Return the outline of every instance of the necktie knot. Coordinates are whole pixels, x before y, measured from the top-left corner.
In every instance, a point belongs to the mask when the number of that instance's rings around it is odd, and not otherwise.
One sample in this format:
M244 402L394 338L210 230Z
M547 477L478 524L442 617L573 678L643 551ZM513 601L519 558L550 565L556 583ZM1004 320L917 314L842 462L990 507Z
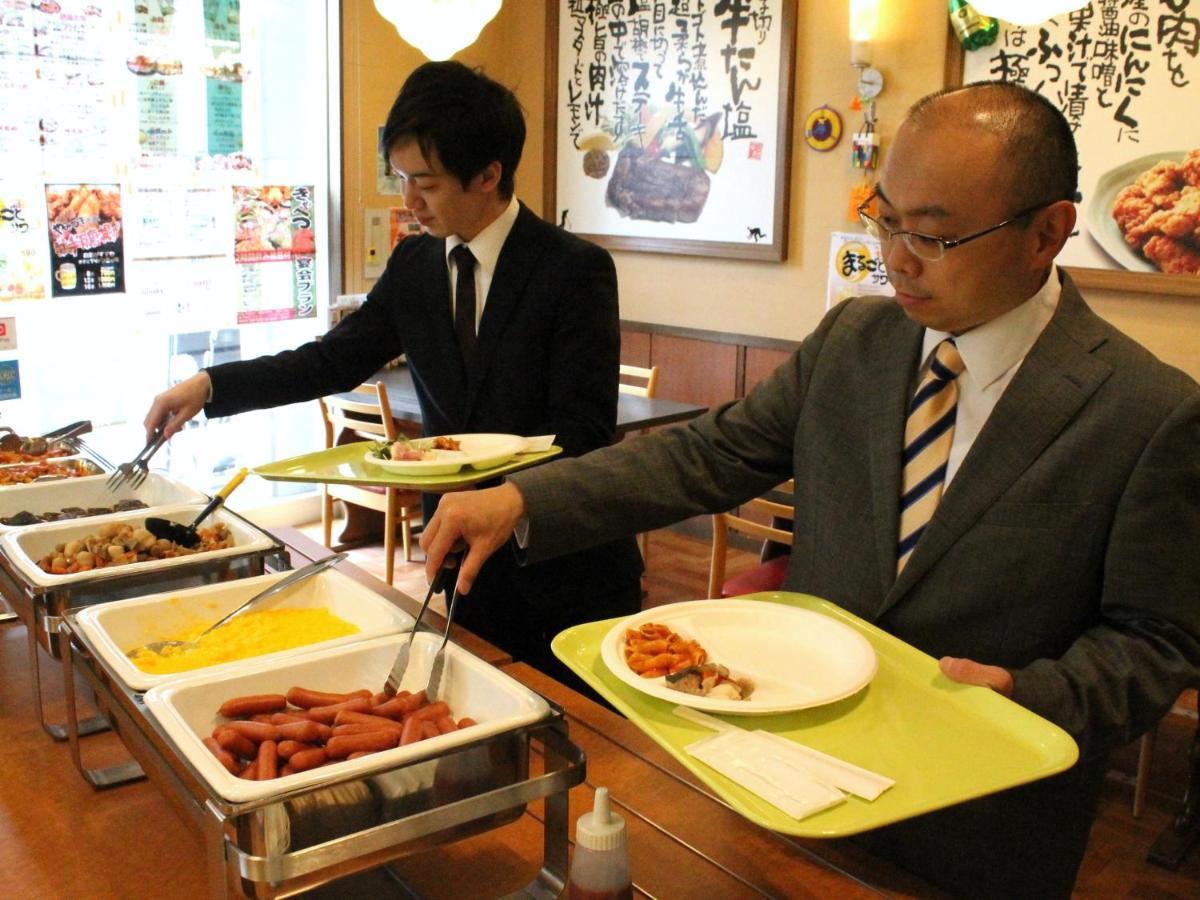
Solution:
M464 268L473 273L473 268L476 260L467 244L459 244L450 251L450 256L456 267L461 272Z
M965 369L965 365L953 338L948 338L939 343L935 350L931 366L931 370L940 380L949 381L960 375Z

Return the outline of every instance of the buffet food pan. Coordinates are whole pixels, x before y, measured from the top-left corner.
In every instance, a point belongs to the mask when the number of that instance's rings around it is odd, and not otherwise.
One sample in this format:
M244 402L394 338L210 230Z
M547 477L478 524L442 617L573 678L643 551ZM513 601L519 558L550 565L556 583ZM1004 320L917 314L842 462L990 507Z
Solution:
M143 576L187 568L196 563L268 550L274 542L269 535L225 509L218 509L203 524L225 523L233 539L233 546L164 559L156 559L65 574L54 574L43 571L36 562L59 544L82 539L95 533L103 524L143 523L148 512L140 509L104 517L103 520L84 519L45 523L11 531L0 537L0 548L25 583L43 589L95 584L103 581L120 580L133 575ZM173 521L189 522L201 511L202 503L160 507L154 514Z
M18 489L24 485L40 483L35 479L40 478L44 481L67 480L77 483L88 480L97 480L101 482L110 474L97 463L81 456L56 457L45 460L31 462L0 465L0 491L8 491Z
M109 490L106 477L86 477L16 485L0 492L0 535L16 528L32 527L28 525L7 525L2 521L24 511L39 516L49 513L55 514L72 507L85 510L98 509L109 509L119 502L133 500L141 501L148 508L189 503L203 503L207 499L204 494L154 471L136 490L127 480L115 490ZM100 513L74 517L93 519ZM72 521L72 517L65 517L56 521Z
M268 565L275 570L289 568L289 556L279 540L223 507L210 518L224 522L232 534L234 546L225 549L62 575L49 574L38 567L36 560L59 544L94 533L103 523L144 521L146 509L97 518L46 523L8 531L0 537L0 566L5 597L12 603L45 649L56 659L61 654L54 636L59 618L68 609L264 574ZM188 522L201 510L200 504L158 508L153 514Z
M170 591L87 607L79 612L76 620L96 651L126 688L142 692L168 681L191 677L202 673L208 679L249 664L274 662L301 654L410 629L412 617L380 595L337 570L326 570L254 605L255 610L324 608L359 629L355 634L287 650L173 674L155 674L142 671L127 656L129 651L201 624L211 624L254 595L291 573L280 572L179 591Z
M384 683L406 634L393 634L282 659L257 661L217 674L211 672L166 682L146 692L144 700L148 714L158 721L169 741L208 787L224 800L239 804L274 800L325 784L351 780L448 754L478 742L537 722L551 715L550 706L538 694L453 643L447 645L442 697L450 707L455 721L467 716L477 724L402 746L265 781L243 780L227 770L201 741L227 720L217 713L223 703L237 697L264 694L284 694L293 687L345 693L361 689L379 690ZM424 689L441 636L423 631L415 636L410 662L400 689L415 692ZM413 791L401 786L401 793L408 797Z

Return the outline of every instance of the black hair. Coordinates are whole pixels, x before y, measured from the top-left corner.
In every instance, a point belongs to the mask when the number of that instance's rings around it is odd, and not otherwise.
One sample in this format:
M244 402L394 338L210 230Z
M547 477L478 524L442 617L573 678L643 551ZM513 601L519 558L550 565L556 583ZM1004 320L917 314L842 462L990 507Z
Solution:
M910 109L907 121L919 125L961 120L961 111L953 109L956 104L940 103L943 98L960 98L969 103L973 114L970 123L997 135L1003 142L1006 157L1012 164L1011 185L1017 209L1060 200L1076 201L1078 186L1078 154L1072 131L1062 112L1045 97L1019 84L1001 81L980 81L958 88L939 91L920 99Z
M505 200L511 198L514 190L514 174L521 157L526 131L522 110L512 91L482 73L455 61L426 62L411 73L401 88L385 122L380 149L386 159L396 145L414 139L427 160L435 153L445 170L459 179L465 189L473 178L495 160L502 166L498 192Z

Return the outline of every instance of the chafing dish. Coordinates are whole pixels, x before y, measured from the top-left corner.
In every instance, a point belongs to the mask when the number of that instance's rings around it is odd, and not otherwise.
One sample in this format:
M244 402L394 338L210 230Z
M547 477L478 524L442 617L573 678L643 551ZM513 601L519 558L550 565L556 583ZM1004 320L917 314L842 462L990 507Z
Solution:
M70 507L86 509L97 508L110 508L116 503L126 500L140 500L149 508L182 504L202 503L207 499L204 494L155 471L137 490L125 484L115 491L107 489L105 477L90 477L15 485L0 492L0 519L10 518L23 511L35 514L55 513ZM0 533L5 533L16 527L32 527L6 525L0 521Z
M73 717L75 666L97 695L137 764L203 837L211 896L282 897L519 819L527 803L544 798L544 867L526 891L531 896L555 898L563 888L568 849L567 791L584 779L585 755L569 741L563 712L498 670L454 646L448 665L454 714L478 717L481 726L457 733L317 770L320 777L305 779L302 773L266 783L244 782L251 792L230 800L231 787L208 766L196 734L210 728L219 700L234 692L263 691L316 679L311 688L335 690L383 681L401 636L394 635L229 673L218 679L191 678L158 686L143 697L125 688L79 624L77 610L66 612L59 632L69 712ZM414 682L426 676L431 652L411 667ZM81 773L80 745L73 731L71 749Z
M258 610L323 608L360 629L356 634L249 659L245 659L176 674L154 674L142 671L126 656L129 651L199 624L210 624L249 598L289 574L282 572L179 591L171 591L95 605L79 611L77 618L82 630L125 688L143 692L166 682L201 674L213 678L245 664L280 659L410 629L413 617L378 594L341 572L328 570L307 579L292 588L264 601Z

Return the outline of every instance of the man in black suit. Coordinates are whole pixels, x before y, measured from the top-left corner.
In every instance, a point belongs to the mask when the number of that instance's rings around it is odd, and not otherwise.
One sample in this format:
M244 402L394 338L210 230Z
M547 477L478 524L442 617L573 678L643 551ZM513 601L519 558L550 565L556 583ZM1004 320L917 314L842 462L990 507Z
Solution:
M363 306L319 340L273 355L211 367L156 397L145 420L148 432L164 422L169 437L202 408L211 417L299 402L350 389L371 377L387 361L405 353L419 398L425 434L496 432L529 435L554 434L565 455L576 456L613 442L615 431L620 339L615 268L608 252L545 222L514 198L514 177L526 134L521 108L510 90L455 61L421 65L405 82L388 116L382 142L389 165L404 182L404 200L426 232L400 242ZM521 568L511 554L498 554L485 568L456 614L461 625L549 673L568 678L567 670L549 652L549 641L558 631L578 622L636 612L640 607L640 558L633 538L623 538L543 564ZM436 498L427 496L426 515L431 517Z

